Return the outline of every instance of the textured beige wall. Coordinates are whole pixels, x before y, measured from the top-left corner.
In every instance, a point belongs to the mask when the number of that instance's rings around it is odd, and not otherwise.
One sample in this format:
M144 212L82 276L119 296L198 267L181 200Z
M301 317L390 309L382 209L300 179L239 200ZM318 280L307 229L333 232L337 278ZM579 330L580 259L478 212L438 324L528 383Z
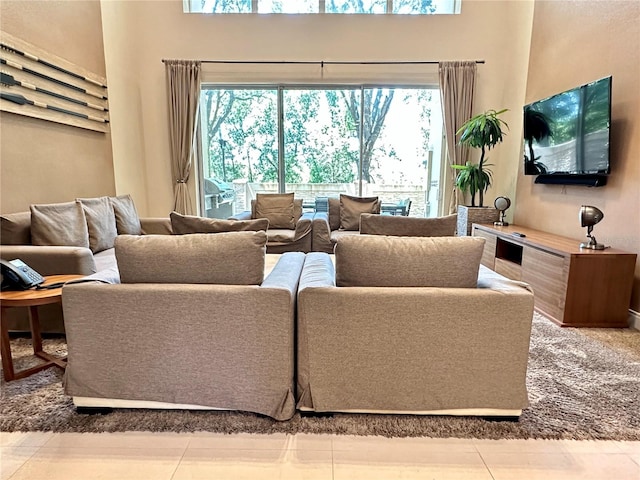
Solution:
M1 111L0 116L0 209L3 213L27 210L30 204L68 201L78 197L115 194L110 135ZM0 29L32 44L55 54L101 76L106 76L104 59L100 7L99 1L13 1L1 0L0 5Z
M117 187L120 192L121 165L126 165L128 182L137 182L136 191L147 190L148 215L166 215L172 208L173 200L168 138L167 106L163 58L253 60L452 60L485 59L487 64L479 65L476 110L510 108L506 117L512 130L505 142L490 155L495 165L495 188L486 196L490 205L496 195L514 193L520 154L521 112L525 89L533 5L531 1L486 1L464 0L461 15L430 16L290 15L200 15L182 13L182 0L154 1L103 2L102 8L108 78L112 87L111 100L113 148ZM390 67L367 68L368 77L384 77ZM284 75L295 75L291 67L279 67ZM360 67L352 67L352 76L357 75ZM251 78L251 73L242 73L242 79ZM264 68L253 66L258 75ZM131 179L128 172L134 172L137 179ZM135 167L126 162L138 162Z
M640 3L636 0L610 2L581 0L577 1L537 1L535 5L526 96L526 103L609 75L613 75L612 96L611 154L611 172L607 186L600 188L593 188L572 186L537 185L532 182L535 177L518 176L515 218L516 223L580 240L586 233L579 223L578 212L582 204L595 205L605 213L604 219L593 229L598 241L617 248L640 254L640 97ZM640 261L636 266L635 283L632 301L632 309L640 312Z

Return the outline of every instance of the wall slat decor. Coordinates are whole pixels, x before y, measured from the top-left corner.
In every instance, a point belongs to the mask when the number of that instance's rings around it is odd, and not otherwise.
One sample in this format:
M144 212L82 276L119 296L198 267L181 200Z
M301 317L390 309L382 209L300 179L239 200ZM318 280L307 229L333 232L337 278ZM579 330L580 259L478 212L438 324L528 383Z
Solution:
M0 31L0 70L1 74L0 97L0 110L100 132L109 132L108 95L106 79L66 60L7 33Z

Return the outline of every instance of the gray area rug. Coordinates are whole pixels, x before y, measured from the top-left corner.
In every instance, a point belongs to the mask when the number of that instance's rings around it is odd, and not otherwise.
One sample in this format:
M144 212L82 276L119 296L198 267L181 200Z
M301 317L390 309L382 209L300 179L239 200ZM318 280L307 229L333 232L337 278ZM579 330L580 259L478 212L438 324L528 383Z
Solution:
M233 433L319 433L397 437L419 436L497 439L520 438L640 440L640 332L626 329L562 329L536 313L534 320L527 380L530 403L518 422L497 422L471 417L439 417L404 415L337 414L330 416L304 416L297 414L290 421L280 422L254 414L239 412L173 411L122 409L106 415L88 415L76 413L70 399L64 395L61 384L62 374L60 369L49 369L28 378L1 384L0 431L110 432L129 431L181 432L202 431ZM29 339L16 339L11 342L15 357L26 356L15 362L21 368L28 363ZM62 339L45 340L45 350L60 354L65 353L66 345Z

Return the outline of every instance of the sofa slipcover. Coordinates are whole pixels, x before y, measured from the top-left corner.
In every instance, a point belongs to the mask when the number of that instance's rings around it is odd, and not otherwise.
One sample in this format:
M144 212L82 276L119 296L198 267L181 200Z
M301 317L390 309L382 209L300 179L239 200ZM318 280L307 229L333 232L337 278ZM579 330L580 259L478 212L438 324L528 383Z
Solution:
M336 287L334 263L327 253L309 253L306 258L298 291L297 407L305 411L474 415L517 417L527 405L526 374L534 296L526 284L509 280L481 266L476 288L408 287Z
M281 420L291 418L295 410L294 369L294 321L296 292L305 254L291 252L283 254L260 285L137 283L121 284L96 281L65 285L62 295L68 346L68 363L64 380L65 393L72 396L77 406L91 407L198 408L251 411Z

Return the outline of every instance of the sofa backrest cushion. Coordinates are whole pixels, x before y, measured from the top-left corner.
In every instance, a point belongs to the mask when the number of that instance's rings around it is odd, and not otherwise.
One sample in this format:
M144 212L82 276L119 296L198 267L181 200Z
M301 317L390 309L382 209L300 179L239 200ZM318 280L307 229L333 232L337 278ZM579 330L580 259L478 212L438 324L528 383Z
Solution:
M265 218L269 220L269 225L273 228L278 228L295 229L296 220L295 216L294 193L280 194L263 194L257 193L255 201L252 206L252 218L256 219L261 218Z
M0 242L4 245L27 245L31 244L31 216L30 212L17 212L19 213L5 214L0 215Z
M338 239L335 250L336 274L336 285L341 287L358 286L381 287L443 287L476 288L480 262L484 247L485 238L475 237L400 237L369 235L352 235Z
M380 213L380 203L378 197L357 197L344 194L340 194L340 228L346 230L359 230L360 226L360 215L363 213L369 213L376 214Z
M426 218L385 215L361 214L360 234L420 237L435 237L454 236L457 222L457 214L434 218Z
M132 198L129 194L112 197L108 197L113 207L116 221L117 233L121 234L138 235L142 234L140 221L138 213Z
M87 223L82 205L76 201L63 203L35 205L30 205L31 217L31 233L33 245L48 246L64 246L89 247L89 237Z
M330 230L332 231L340 229L340 199L336 197L328 197L328 213Z
M90 249L95 253L113 248L117 232L116 222L113 208L107 196L96 198L80 198L75 200L80 202L84 210L88 229Z
M117 237L115 243L115 254L122 283L157 283L202 284L257 285L263 282L267 237L264 231L257 232L234 232L214 234L166 235L150 235L138 236L122 235Z
M185 215L180 214L174 211L170 213L171 227L173 234L216 233L239 231L254 231L267 230L269 226L269 219L239 220L227 220Z

